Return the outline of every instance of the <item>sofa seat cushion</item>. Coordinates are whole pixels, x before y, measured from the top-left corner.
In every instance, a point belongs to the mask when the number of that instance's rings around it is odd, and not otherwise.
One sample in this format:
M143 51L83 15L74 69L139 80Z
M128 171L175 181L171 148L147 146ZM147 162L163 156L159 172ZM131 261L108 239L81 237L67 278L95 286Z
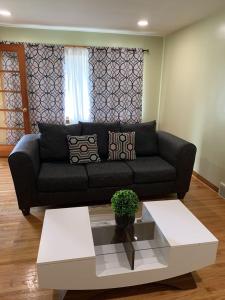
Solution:
M132 184L132 181L133 175L131 170L125 162L113 161L112 162L108 161L102 161L104 162L88 164L87 163L86 168L89 180L89 186L92 187L107 187L122 186L126 186Z
M86 171L84 166L80 165L72 165L68 163L59 163L42 163L39 175L38 182L38 190L44 192L70 191L77 190L83 190L88 188L88 179Z
M132 161L128 161L126 162L133 172L134 179L134 183L148 183L155 182L172 181L176 179L176 172L175 168L166 161L161 158L158 156L154 156L150 157L138 157L136 160Z

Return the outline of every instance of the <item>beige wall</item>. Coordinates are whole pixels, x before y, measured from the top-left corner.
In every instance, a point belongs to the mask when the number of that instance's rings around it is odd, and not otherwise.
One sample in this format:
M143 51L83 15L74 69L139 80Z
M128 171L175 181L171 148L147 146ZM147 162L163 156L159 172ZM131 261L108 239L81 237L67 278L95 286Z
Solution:
M144 68L143 104L143 121L155 120L157 116L159 93L159 85L161 72L162 50L163 39L159 37L136 36L116 34L91 33L70 31L48 30L28 29L0 27L0 40L31 42L51 43L75 45L105 46L138 47L151 50L149 54L145 53L144 57L145 61Z
M160 128L173 133L185 139L192 141L198 147L195 169L198 173L213 183L218 186L220 181L225 181L225 11L208 18L187 28L173 34L165 38L165 46L162 79L162 91L160 99Z

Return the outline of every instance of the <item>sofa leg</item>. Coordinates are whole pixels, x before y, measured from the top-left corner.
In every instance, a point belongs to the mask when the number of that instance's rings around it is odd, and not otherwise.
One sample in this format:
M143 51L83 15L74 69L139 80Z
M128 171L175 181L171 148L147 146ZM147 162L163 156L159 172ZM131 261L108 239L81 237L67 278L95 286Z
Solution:
M30 214L30 208L29 207L27 208L23 208L21 209L24 216L26 216Z
M186 192L178 192L177 194L177 198L181 200L183 200L185 196Z

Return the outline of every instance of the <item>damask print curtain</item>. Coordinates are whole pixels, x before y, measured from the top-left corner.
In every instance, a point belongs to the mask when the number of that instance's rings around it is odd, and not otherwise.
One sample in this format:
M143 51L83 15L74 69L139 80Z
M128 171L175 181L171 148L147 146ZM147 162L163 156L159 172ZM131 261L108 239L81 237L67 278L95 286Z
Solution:
M142 113L142 97L143 75L143 49L111 48L104 48L92 47L89 48L90 80L91 113L91 117L93 121L111 122L118 121L129 123L136 123L141 121Z
M57 45L29 44L25 44L26 66L29 101L30 117L31 127L33 134L38 132L37 122L43 122L59 124L64 123L64 96L63 67L64 47Z

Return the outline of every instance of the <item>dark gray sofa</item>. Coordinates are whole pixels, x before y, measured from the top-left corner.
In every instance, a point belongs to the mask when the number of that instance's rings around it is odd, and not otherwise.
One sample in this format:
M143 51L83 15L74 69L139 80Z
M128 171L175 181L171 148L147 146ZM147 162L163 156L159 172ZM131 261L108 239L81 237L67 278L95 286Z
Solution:
M25 135L17 144L9 157L9 163L16 191L19 207L25 215L29 214L31 207L48 205L59 206L73 206L109 203L112 195L115 191L125 188L133 189L141 199L165 195L169 193L177 193L178 199L183 199L189 188L196 151L196 147L191 143L165 132L155 130L156 123L154 121L142 124L127 125L116 123L81 123L67 126L61 125L39 124L40 134L33 134ZM97 133L99 152L102 162L83 165L71 165L68 160L69 154L66 139L67 134L77 135ZM108 149L108 130L113 131L136 131L136 149L137 159L133 161L107 161Z

